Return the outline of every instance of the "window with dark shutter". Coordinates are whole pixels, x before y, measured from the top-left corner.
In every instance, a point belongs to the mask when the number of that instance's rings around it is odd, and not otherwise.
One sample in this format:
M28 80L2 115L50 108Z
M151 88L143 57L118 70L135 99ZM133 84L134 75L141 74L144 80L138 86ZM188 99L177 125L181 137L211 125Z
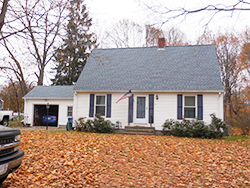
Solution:
M129 102L128 107L129 105L128 112L128 123L133 123L133 96L134 96L133 94L130 98L129 96L128 104Z
M154 95L153 94L149 94L149 123L154 123Z
M94 117L94 99L95 95L94 94L90 94L90 100L89 113L89 117Z
M107 94L107 110L106 117L109 118L111 117L111 94Z
M180 120L182 119L182 94L178 94L177 97L177 119Z
M197 103L198 108L198 112L197 117L199 120L203 120L203 95L197 95L197 101L198 105Z

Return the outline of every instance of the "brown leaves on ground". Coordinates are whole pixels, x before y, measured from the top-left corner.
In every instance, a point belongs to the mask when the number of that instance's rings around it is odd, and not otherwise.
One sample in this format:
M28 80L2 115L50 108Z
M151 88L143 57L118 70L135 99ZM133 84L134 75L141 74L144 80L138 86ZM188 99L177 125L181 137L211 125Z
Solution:
M22 131L22 144L21 149L25 151L25 156L22 164L20 168L9 176L3 185L9 187L99 187L250 187L250 142L228 142L221 140L212 140L170 137L164 136L131 135L111 134L92 134L73 132L28 131Z

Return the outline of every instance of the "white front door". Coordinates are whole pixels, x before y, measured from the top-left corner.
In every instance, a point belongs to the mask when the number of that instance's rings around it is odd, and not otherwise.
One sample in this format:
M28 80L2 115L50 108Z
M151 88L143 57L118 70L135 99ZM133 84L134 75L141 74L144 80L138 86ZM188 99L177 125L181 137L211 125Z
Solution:
M148 106L147 101L147 96L145 95L138 95L136 96L135 97L136 101L135 110L134 109L135 113L135 124L142 125L146 125L147 123L147 115L148 117L147 111L148 107L146 106Z

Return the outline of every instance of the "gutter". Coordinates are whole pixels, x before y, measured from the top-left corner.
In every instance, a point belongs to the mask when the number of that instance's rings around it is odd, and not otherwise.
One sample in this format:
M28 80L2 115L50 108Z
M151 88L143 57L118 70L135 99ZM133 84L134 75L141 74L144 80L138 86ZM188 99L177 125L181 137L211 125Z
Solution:
M145 93L218 93L223 94L224 92L224 90L173 90L169 91L155 90L131 90L133 94L134 93L142 92ZM128 92L128 90L118 90L120 91L116 90L87 90L89 91L81 90L73 90L74 93L80 92L82 93L86 93L101 92L99 93L108 92L119 93L124 92Z
M54 99L60 100L58 99L67 100L71 100L72 98L72 101L74 97L67 98L53 97L23 97L22 99L26 100L27 99L40 99L38 100L51 99L49 100Z

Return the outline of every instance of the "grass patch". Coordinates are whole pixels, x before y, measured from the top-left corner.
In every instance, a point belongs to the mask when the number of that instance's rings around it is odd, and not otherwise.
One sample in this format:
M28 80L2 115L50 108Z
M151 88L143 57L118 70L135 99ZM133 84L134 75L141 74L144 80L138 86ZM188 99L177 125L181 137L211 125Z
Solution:
M227 136L222 138L223 140L228 141L235 141L233 142L242 141L240 142L250 141L250 136L244 135L235 135L231 136Z
M23 126L22 121L23 120L12 120L14 121L9 121L9 126L12 127L19 127Z

